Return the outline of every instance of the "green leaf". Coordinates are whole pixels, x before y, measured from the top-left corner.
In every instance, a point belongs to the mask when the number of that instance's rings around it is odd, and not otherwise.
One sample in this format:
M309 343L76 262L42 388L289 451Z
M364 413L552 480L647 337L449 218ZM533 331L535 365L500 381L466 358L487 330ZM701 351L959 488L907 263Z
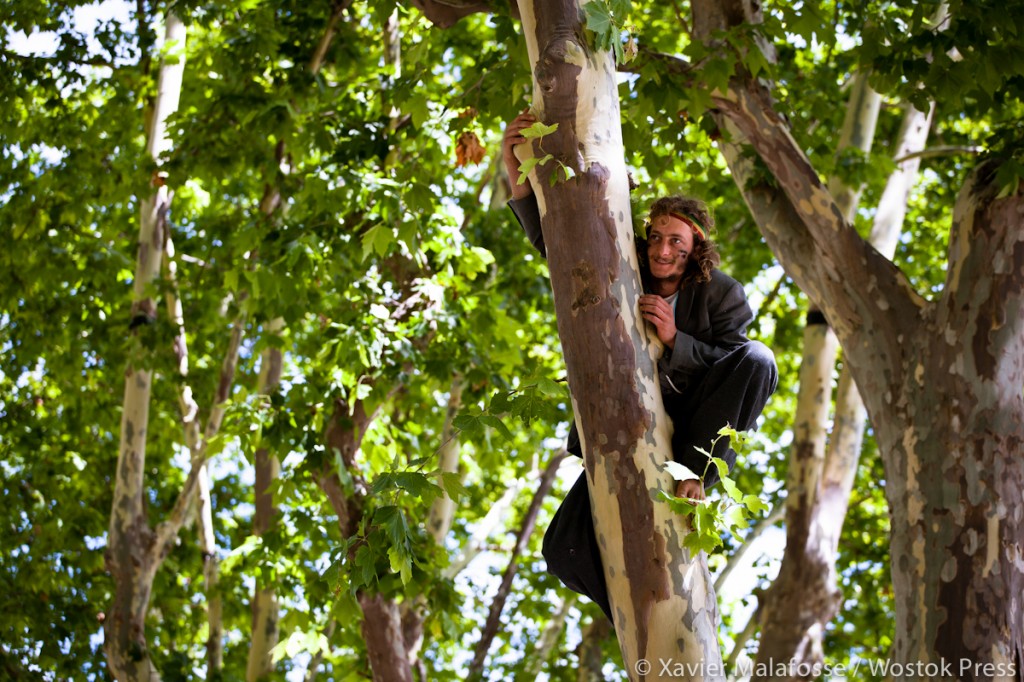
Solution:
M712 457L711 461L717 469L719 477L724 480L729 474L729 469L728 465L722 458L716 457Z
M752 494L748 494L742 498L742 504L753 514L759 514L768 512L770 508L768 506L760 497Z
M379 507L374 514L374 523L383 528L392 546L399 546L404 547L409 539L409 528L403 510L395 506L390 505Z
M677 481L696 480L700 480L699 476L693 472L687 467L675 461L666 461L664 464L664 469Z
M506 440L510 442L514 440L514 436L501 419L493 415L482 415L480 418L480 422L497 430Z
M463 485L461 476L457 473L453 472L440 472L439 477L439 481L440 485L450 498L456 502L462 499L469 497L469 492Z
M408 555L398 547L392 547L388 549L388 554L391 570L400 575L403 584L407 584L411 578L412 561Z
M595 33L598 37L598 47L602 49L607 49L607 46L602 42L612 29L613 25L610 9L605 2L598 0L594 0L584 5L584 10L586 18L586 28Z
M364 261L371 253L375 253L379 256L385 256L394 240L394 234L391 228L381 223L370 228L362 235L362 242L363 252L362 257Z
M730 530L734 534L741 530L749 527L749 521L747 511L745 507L741 505L730 505L724 514L724 523Z
M415 472L399 472L395 474L395 482L398 487L406 491L411 495L420 499L426 504L430 503L441 494L441 488L430 481L426 475Z
M524 184L528 179L527 175L537 166L541 166L545 164L553 158L553 155L548 154L543 157L532 157L522 162L519 168L521 175L517 184Z
M736 502L740 503L743 499L743 495L742 493L732 479L727 476L721 476L721 482L725 491L729 498Z
M538 121L530 126L521 130L520 134L527 139L539 139L556 131L559 125L558 123L547 125ZM539 163L544 163L544 160ZM549 156L545 158L550 158L550 154Z

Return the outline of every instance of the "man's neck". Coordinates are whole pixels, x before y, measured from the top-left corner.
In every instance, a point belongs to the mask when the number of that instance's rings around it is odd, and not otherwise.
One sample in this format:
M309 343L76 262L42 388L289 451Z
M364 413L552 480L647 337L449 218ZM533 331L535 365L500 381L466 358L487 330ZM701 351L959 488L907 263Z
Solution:
M679 291L681 279L679 279L654 279L651 284L651 292L665 298L667 298Z

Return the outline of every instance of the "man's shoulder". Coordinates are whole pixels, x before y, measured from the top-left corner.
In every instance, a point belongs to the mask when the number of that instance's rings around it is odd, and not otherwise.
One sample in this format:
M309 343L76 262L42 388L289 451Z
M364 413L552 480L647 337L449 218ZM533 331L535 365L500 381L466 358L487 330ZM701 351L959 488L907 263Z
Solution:
M738 281L715 267L711 273L711 280L705 284L711 289L717 291L726 291L738 286L742 287Z

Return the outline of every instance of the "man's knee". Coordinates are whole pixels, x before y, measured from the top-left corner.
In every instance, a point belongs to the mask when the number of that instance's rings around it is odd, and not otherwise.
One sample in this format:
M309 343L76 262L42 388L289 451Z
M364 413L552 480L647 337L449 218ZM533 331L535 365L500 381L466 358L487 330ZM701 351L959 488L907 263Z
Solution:
M743 346L743 363L750 372L761 377L769 384L771 393L775 389L778 377L777 368L773 352L764 344L758 341L748 341Z

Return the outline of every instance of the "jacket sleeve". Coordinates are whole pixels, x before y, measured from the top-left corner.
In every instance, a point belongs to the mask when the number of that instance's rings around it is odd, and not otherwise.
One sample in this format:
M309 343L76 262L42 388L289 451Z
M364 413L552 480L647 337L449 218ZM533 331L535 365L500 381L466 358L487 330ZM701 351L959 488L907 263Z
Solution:
M543 239L538 203L534 194L530 195L521 199L512 199L508 203L531 243L539 251L542 256L546 258L546 250Z
M711 336L705 340L700 340L685 332L677 331L673 348L662 356L658 363L663 391L680 394L691 381L697 380L715 363L737 347L747 342L746 329L754 317L741 284L733 280L730 286L723 287L721 294L708 302L708 312L711 328Z

